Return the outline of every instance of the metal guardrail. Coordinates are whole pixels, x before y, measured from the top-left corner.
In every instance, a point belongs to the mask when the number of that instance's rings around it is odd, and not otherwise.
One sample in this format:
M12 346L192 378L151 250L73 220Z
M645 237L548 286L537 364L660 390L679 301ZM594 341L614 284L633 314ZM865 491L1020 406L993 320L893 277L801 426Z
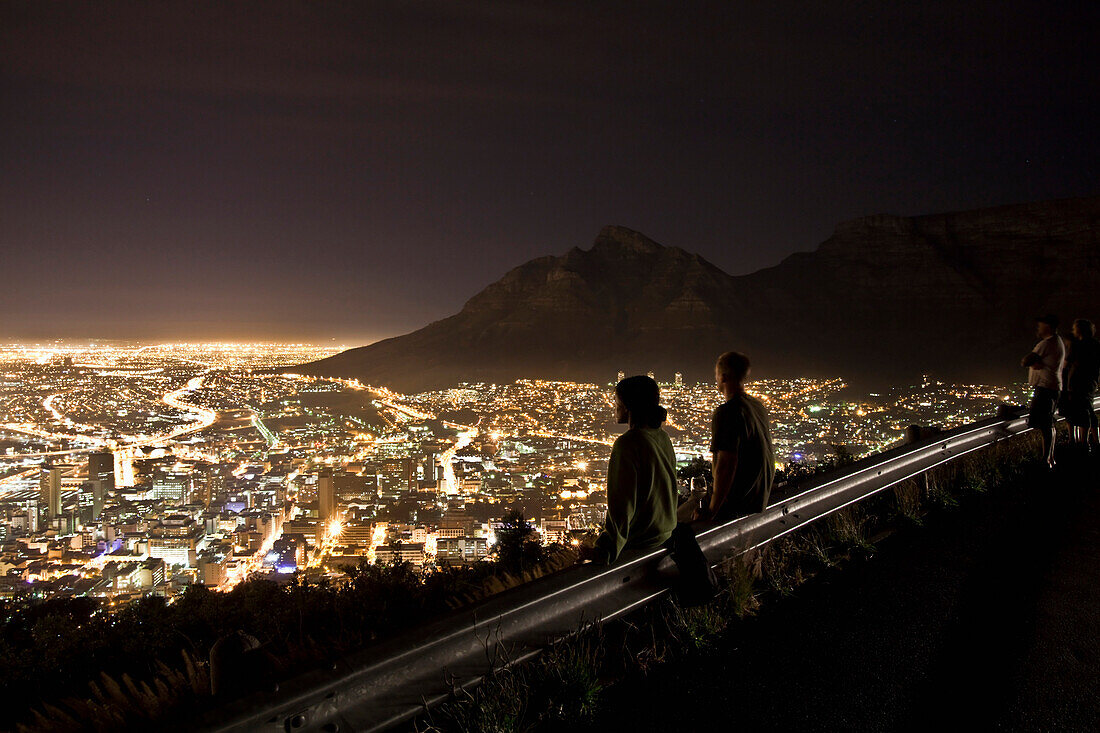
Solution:
M612 567L578 566L523 585L337 661L331 668L315 671L281 684L272 692L256 693L212 712L199 720L199 729L224 732L255 731L380 731L409 719L446 698L454 687L474 687L489 671L534 657L552 641L568 636L585 625L618 617L665 594L675 568L665 550L628 556ZM712 560L746 552L934 467L1029 430L1019 413L1007 418L992 418L879 454L799 486L796 494L778 499L762 513L698 531L698 541Z

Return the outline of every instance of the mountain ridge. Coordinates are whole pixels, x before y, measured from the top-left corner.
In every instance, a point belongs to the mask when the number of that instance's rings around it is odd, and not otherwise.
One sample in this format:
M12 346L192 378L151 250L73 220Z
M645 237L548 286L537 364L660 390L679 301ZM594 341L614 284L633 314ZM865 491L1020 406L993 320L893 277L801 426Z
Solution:
M1017 353L1031 348L1031 319L1040 312L1061 312L1066 320L1088 313L1100 318L1100 195L911 217L882 214L839 222L832 235L811 252L795 252L771 267L735 277L690 250L663 245L626 226L603 226L589 250L573 247L560 256L543 256L519 265L468 299L459 312L412 332L286 370L318 375L348 377L405 391L445 387L464 381L502 382L525 377L607 382L621 369L631 374L652 370L665 380L678 370L690 379L709 379L716 354L735 348L751 355L756 376L842 376L859 381L907 379L924 372L971 381L1020 378Z

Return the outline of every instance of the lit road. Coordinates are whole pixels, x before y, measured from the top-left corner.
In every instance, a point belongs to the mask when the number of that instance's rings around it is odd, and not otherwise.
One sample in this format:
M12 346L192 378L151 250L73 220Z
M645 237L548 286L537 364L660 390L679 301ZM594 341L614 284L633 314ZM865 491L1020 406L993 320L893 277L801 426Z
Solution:
M53 415L54 419L59 422L66 422L65 416L52 406L53 401L65 393L58 393L54 394L51 394L42 401L42 406Z
M208 428L217 421L217 413L210 409L188 403L182 399L187 394L201 387L205 379L206 372L193 378L182 388L166 394L162 399L165 404L175 409L192 414L198 419L194 422L184 424L166 433L141 439L133 443L115 449L115 475L119 486L132 486L134 482L133 460L138 448L168 441Z
M342 534L343 528L341 521L337 518L330 521L323 531L321 543L316 548L313 556L307 563L307 567L319 567L324 556L330 553L336 545L337 538Z
M530 431L529 434L534 436L548 438L581 442L600 445L611 446L614 444L614 439L606 439L591 437L547 432L543 431Z
M96 433L102 429L97 426L76 422L60 411L53 404L56 399L68 393L62 392L49 395L41 403L44 409L51 413L55 421L75 430L82 431L71 439L92 442L98 445L106 445L108 441L85 433ZM127 439L131 436L121 436Z
M23 479L29 478L38 473L40 469L36 466L2 478L0 478L0 485L7 483L14 483Z
M39 467L35 467L10 475L0 479L0 498L6 498L14 494L17 494L25 488L21 483L27 480L33 481L39 473Z
M95 446L107 445L109 441L93 436L58 433L42 430L32 425L24 424L5 423L0 425L5 430L57 441L63 440L86 443ZM72 451L52 451L48 454L58 454L72 452L79 452L79 448ZM20 458L24 454L15 454L4 458ZM25 455L42 455L41 453Z
M430 413L420 411L410 407L398 404L390 400L383 398L379 392L379 403L393 410L416 420L425 420L434 419L435 416Z
M466 427L464 432L459 433L456 443L440 455L440 460L443 470L443 485L444 493L451 494L459 494L459 485L453 467L453 460L458 451L470 444L479 431L474 427L466 426L457 426L455 427Z
M235 571L227 574L225 580L216 589L223 592L227 592L244 580L252 573L261 569L264 559L275 543L282 535L282 528L273 533L261 546L257 552L238 563Z
M268 450L273 449L278 446L279 442L278 436L265 425L258 413L253 411L251 418L252 424L262 436L268 444Z
M106 448L113 450L115 455L115 474L119 486L132 486L134 481L132 462L136 455L138 448L168 441L202 430L214 424L218 414L212 410L186 402L183 396L201 387L205 379L205 373L192 378L183 388L165 394L162 400L166 405L194 416L196 421L183 424L166 433L147 437L122 436L128 443L121 445L93 435L59 433L43 430L32 425L3 423L0 427L7 430L52 440L62 440L85 443L92 447L66 450L48 451L8 456L4 458L19 459L80 454ZM75 423L54 406L54 401L65 393L57 393L47 396L42 402L43 407L50 412L55 421L80 430L95 432L97 427Z
M469 445L478 434L478 429L473 426L463 425L446 421L442 421L445 427L460 431L455 444L439 455L439 460L443 470L443 477L442 481L444 493L451 494L459 494L459 485L453 467L453 460L457 452ZM414 420L426 420L435 419L435 415L403 405L397 403L389 398L389 392L378 389L369 390L377 395L379 403ZM351 385L358 389L364 389L357 382Z
M163 402L169 406L182 411L192 413L198 418L196 422L184 425L166 434L149 439L147 443L169 440L204 429L214 424L217 419L217 413L213 410L185 402L182 397L188 393L201 387L205 379L205 373L191 379L185 387L167 394L163 398Z

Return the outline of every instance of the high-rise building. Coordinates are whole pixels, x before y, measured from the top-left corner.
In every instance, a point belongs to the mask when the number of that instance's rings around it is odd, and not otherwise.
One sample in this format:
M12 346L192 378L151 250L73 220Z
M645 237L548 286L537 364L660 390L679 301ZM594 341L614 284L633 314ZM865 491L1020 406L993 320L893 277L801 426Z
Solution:
M108 492L114 490L115 478L114 468L115 462L114 454L110 452L97 452L89 455L88 474L89 481L100 481L104 483L104 487Z
M148 553L150 557L163 559L168 564L196 567L198 554L206 547L206 538L203 526L187 515L172 515L163 519L158 526L150 528L149 535Z
M190 497L192 476L191 471L179 466L170 467L158 466L153 470L152 487L152 494L153 498L165 500L177 504L183 503Z
M39 502L35 501L28 501L26 504L26 525L28 534L33 535L37 534L39 527Z
M192 484L192 493L187 503L200 502L208 507L211 502L223 498L227 490L228 484L224 467L218 464L204 463L197 465L193 473Z
M683 376L681 372L676 372L674 376L674 385L677 387L683 387Z
M428 443L423 446L425 454L425 458L423 466L423 479L427 484L432 485L436 484L439 478L438 467L438 454L439 446Z
M617 373L616 382L621 382L624 378L625 380L625 375L624 371L620 370Z
M106 502L106 496L114 490L115 484L115 455L110 452L97 452L89 455L88 472L88 480L92 486L92 519L98 518Z
M336 518L336 500L334 479L331 470L325 470L320 473L318 477L318 485L319 519L324 525Z
M43 464L40 476L40 501L46 505L47 519L53 519L61 514L61 467Z
M93 521L100 515L105 505L106 493L105 483L103 480L91 479L82 486L81 493L81 503L82 507L87 507L87 493L91 492L91 512L90 517Z

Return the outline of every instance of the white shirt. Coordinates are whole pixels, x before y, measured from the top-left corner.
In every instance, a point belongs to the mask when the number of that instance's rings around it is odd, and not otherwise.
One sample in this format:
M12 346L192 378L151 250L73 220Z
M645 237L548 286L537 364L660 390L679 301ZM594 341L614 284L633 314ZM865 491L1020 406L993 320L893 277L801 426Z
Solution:
M1029 385L1033 387L1041 387L1056 390L1061 390L1062 384L1062 371L1064 364L1066 351L1062 339L1055 334L1037 343L1033 350L1041 359L1029 368Z

